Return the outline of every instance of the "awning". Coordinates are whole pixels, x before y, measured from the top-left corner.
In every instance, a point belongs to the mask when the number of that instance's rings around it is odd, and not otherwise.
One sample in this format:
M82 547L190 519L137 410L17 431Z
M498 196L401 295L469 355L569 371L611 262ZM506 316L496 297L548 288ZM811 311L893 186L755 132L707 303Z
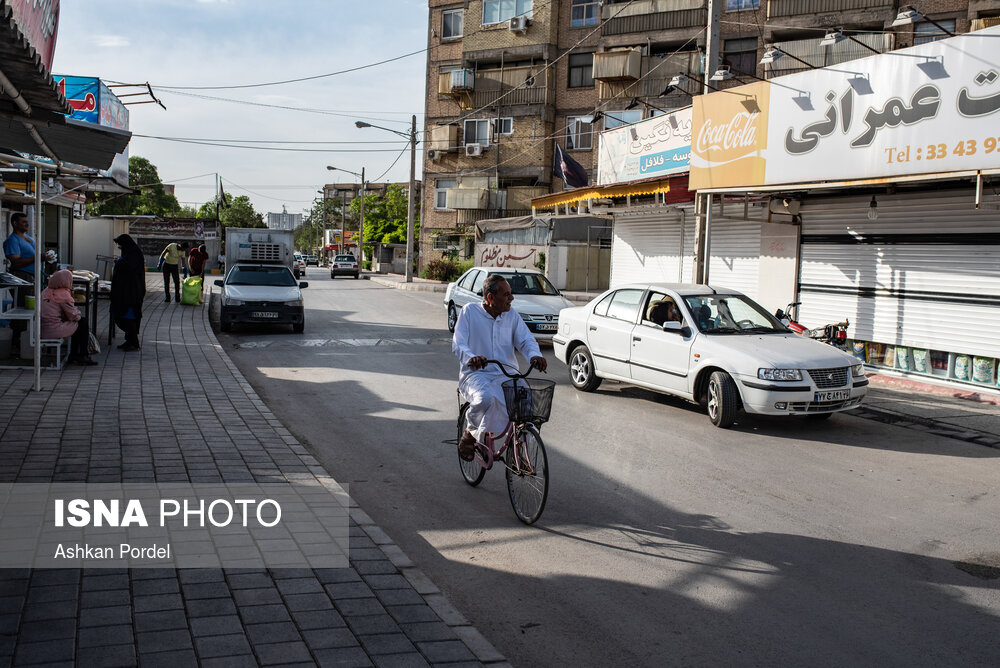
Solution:
M132 136L130 132L96 125L71 119L63 115L72 111L65 99L58 91L53 79L14 21L11 6L0 2L0 147L31 154L45 156L55 161L72 163L96 169L108 169L117 154L123 151Z
M622 197L633 195L645 195L674 192L678 195L678 201L684 200L688 196L687 185L687 173L681 176L667 177L661 177L632 182L580 188L532 198L531 203L533 208L544 208L596 199Z

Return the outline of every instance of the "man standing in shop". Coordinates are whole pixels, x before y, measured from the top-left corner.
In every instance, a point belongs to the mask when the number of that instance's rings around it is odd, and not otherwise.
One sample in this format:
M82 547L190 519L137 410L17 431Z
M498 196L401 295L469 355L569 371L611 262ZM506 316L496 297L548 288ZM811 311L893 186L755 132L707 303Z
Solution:
M165 302L170 304L170 279L173 278L175 302L180 303L180 279L178 266L182 265L186 268L186 254L188 247L188 242L182 242L178 243L174 242L167 245L161 254L160 259L162 262L162 274L164 283L165 295Z
M10 272L19 278L31 282L32 288L25 287L17 290L17 307L25 307L25 297L29 294L33 294L35 267L35 240L27 234L30 226L27 215L21 212L16 212L11 215L10 221L13 231L3 243L3 251L9 263ZM23 320L11 320L12 335L11 348L11 356L16 357L20 354L21 334L27 327L27 322Z

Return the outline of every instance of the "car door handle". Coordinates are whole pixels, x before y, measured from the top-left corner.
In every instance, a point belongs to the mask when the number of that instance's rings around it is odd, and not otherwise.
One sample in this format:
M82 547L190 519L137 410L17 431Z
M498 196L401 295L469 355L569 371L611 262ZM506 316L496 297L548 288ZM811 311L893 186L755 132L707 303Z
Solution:
M597 331L597 327L595 326L590 326L589 329L591 331Z
M633 341L636 342L641 342L641 337L633 336Z

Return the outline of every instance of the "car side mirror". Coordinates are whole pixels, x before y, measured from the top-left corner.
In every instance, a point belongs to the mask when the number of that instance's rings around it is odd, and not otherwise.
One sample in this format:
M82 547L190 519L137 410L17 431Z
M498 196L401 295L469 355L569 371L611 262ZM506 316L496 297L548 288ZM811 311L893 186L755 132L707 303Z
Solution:
M676 332L685 337L691 336L691 329L681 322L668 320L663 323L662 328L664 332Z
M478 289L475 294L478 296L482 296L483 294L483 293L482 289Z
M308 282L299 282L299 289L306 288L310 285L309 284Z
M223 287L225 285L224 284L223 280L215 280L214 283L215 286Z

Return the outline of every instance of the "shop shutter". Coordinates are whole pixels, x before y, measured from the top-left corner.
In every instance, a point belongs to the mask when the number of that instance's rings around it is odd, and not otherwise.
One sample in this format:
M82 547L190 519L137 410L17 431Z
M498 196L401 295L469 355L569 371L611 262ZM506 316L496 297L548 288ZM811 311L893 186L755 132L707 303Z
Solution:
M802 228L799 285L800 322L809 328L849 318L848 336L852 339L1000 358L1000 226L1000 211L994 208L975 209L972 189L958 191L876 195L878 217L874 222L867 218L872 196L848 196L806 199L800 209Z
M710 245L709 284L715 287L723 287L736 290L756 299L758 294L758 271L760 251L760 223L742 220L735 221L713 218L710 225L709 239Z
M610 287L635 282L661 282L678 283L691 282L693 267L694 215L691 206L681 207L670 206L652 209L630 210L625 209L615 211L614 232L612 243Z

